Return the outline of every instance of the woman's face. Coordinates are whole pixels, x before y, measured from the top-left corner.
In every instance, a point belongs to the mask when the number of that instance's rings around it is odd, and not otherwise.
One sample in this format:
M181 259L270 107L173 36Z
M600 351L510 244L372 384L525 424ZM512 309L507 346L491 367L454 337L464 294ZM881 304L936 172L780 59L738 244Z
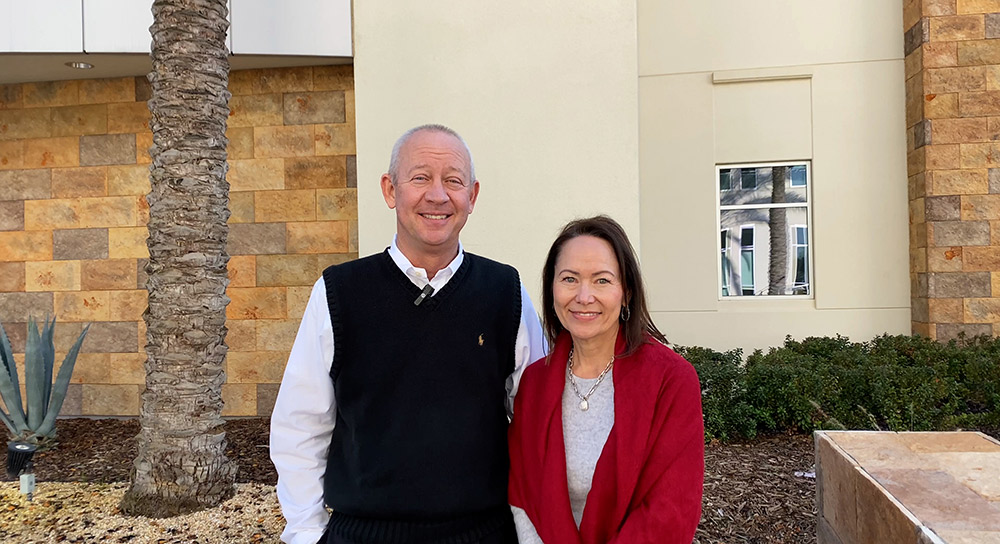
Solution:
M555 312L561 324L572 336L575 343L608 342L613 345L617 337L620 312L623 304L624 292L620 270L612 246L604 240L591 236L578 236L565 242L556 260L552 287Z

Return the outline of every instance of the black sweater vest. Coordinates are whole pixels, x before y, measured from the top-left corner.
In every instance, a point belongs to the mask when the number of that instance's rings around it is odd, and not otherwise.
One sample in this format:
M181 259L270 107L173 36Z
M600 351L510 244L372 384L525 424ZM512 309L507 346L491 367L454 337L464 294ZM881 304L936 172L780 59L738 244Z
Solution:
M467 253L455 276L436 294L414 305L421 291L398 268L386 252L328 268L323 272L334 335L334 359L331 369L337 403L337 417L328 457L324 488L325 502L336 512L354 519L342 523L358 525L358 521L445 524L507 507L508 460L506 436L505 383L514 366L514 347L521 314L520 284L517 272L511 267ZM356 527L348 532L381 541L396 540L377 527Z

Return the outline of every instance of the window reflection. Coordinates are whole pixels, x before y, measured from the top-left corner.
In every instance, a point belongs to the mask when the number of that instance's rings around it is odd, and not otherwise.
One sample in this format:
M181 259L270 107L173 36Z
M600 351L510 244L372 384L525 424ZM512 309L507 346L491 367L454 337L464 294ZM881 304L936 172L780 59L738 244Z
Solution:
M723 297L752 296L811 295L808 219L808 196L809 172L808 163L778 163L763 165L747 165L719 167L720 245L720 292ZM734 180L739 180L738 186L734 186Z

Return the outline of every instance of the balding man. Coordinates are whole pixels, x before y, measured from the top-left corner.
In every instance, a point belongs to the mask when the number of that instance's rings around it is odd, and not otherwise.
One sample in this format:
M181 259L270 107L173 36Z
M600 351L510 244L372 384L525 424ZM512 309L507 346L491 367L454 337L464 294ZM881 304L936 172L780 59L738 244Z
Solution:
M477 201L479 186L469 148L455 131L440 125L423 125L405 132L396 143L380 186L389 209L395 209L397 230L391 245L384 252L326 269L313 288L284 375L271 420L270 454L279 474L277 492L287 524L281 540L290 544L447 543L517 543L506 495L508 464L506 436L509 408L524 366L546 354L539 320L514 268L463 251L458 237Z

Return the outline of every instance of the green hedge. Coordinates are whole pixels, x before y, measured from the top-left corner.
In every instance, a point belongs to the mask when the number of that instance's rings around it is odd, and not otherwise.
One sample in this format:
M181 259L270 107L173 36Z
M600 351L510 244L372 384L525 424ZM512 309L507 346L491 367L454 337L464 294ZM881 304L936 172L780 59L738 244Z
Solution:
M698 347L676 348L696 368L701 381L707 441L752 438L762 432L810 432L816 429L933 430L975 429L995 432L1000 426L1000 339L984 337L964 338L944 344L919 336L883 336L858 344L844 337L812 337L798 342L788 337L782 347L756 351L743 362L741 350L720 352Z

